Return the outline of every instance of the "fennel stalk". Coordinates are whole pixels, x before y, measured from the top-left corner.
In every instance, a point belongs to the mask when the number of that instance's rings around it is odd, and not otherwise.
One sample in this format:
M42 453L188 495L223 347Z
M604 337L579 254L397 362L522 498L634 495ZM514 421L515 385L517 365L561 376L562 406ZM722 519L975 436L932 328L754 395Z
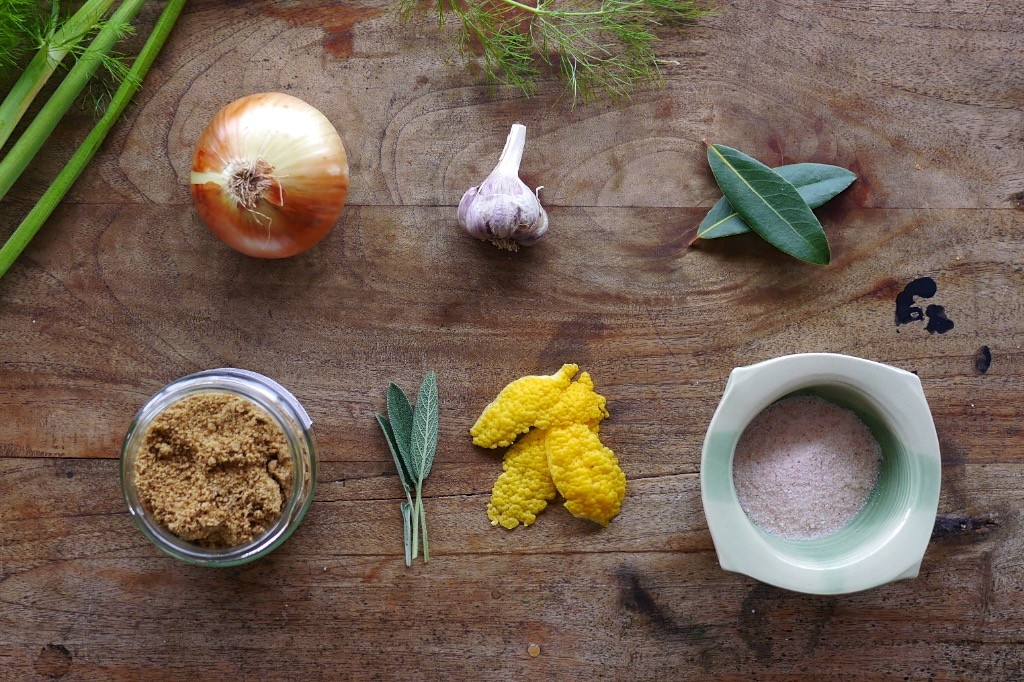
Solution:
M124 79L114 94L106 111L43 195L0 250L0 278L4 275L12 264L39 230L96 153L103 141L138 89L143 79L166 41L187 0L168 0L148 39L130 68L130 77Z
M35 36L40 44L37 52L0 105L0 149L5 144L35 97L69 52L73 50L84 37L98 25L115 0L87 0L78 11L59 27L52 21L42 35ZM28 36L32 34L32 28L19 21L17 28Z

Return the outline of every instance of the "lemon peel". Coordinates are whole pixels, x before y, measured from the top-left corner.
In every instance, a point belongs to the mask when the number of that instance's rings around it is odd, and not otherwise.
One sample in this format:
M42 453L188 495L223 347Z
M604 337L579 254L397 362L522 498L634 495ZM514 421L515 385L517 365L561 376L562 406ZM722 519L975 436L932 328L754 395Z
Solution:
M533 429L514 443L504 455L503 472L495 482L487 511L488 517L493 525L500 525L510 530L520 525L529 526L536 520L536 516L546 508L548 502L556 497L557 492L549 471L545 444L546 432L539 429Z
M571 384L565 389L556 403L536 420L535 425L542 429L580 423L596 423L609 416L605 397L595 391L593 380L587 372L583 372L576 381Z
M565 507L575 516L606 525L620 512L626 489L626 479L613 452L602 444L597 434L586 424L573 424L568 426L553 428L546 433L545 441L551 477L558 491L565 500Z
M552 376L529 376L518 379L505 386L494 400L484 410L470 431L474 444L487 448L496 448L511 445L517 436L529 430L558 402L580 368L575 364L566 364Z
M524 377L508 384L485 409L470 431L476 446L494 448L512 444L503 459L503 471L495 483L487 509L491 524L513 529L520 525L529 526L560 492L567 509L576 516L606 525L619 513L627 482L614 453L599 442L600 422L609 416L605 397L596 392L593 379L584 371L575 382L571 380L579 368L574 364L566 364L554 375Z

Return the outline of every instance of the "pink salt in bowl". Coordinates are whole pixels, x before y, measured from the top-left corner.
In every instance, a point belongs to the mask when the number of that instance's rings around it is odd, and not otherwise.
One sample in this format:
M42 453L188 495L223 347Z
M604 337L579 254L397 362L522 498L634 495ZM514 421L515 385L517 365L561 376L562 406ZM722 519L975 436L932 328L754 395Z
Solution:
M721 567L785 589L812 594L842 594L864 590L897 580L917 577L933 526L938 503L941 475L939 444L930 411L918 376L903 370L864 359L839 354L815 353L785 356L733 370L705 437L701 463L701 491L705 514ZM877 481L859 512L838 530L813 539L789 539L764 530L742 508L734 476L734 456L743 433L762 411L781 400L796 396L817 396L853 412L865 424L880 447L881 455ZM786 509L773 510L784 519Z

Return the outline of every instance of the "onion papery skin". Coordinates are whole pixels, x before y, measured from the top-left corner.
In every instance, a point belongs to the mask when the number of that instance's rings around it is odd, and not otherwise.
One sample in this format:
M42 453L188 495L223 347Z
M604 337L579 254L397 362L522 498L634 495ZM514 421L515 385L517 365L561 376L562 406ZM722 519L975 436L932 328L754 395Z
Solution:
M349 173L345 149L337 130L320 111L298 98L284 93L259 93L235 100L219 111L201 135L192 163L191 188L192 198L203 222L220 240L244 254L262 258L284 258L303 252L319 242L337 223L343 210L349 185ZM230 190L231 177L238 168L251 168L255 163L261 183L245 185L259 191L246 196L249 207L244 206Z

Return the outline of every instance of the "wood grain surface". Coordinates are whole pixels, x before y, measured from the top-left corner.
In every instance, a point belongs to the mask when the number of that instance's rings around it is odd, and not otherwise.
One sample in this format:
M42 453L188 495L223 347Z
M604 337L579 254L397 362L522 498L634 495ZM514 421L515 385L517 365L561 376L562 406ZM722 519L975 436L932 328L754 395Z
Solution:
M454 55L429 18L402 25L384 2L196 0L190 3L131 109L44 230L0 284L0 677L85 679L556 678L579 679L1020 679L1024 674L1024 442L1020 419L1024 372L1024 6L1011 0L721 0L718 14L660 45L667 87L639 91L631 101L570 107L553 81L534 100L488 87ZM837 351L885 362L919 373L934 414L944 463L940 519L919 578L848 596L815 598L779 590L719 569L699 500L699 459L704 433L732 367L804 351ZM237 569L203 570L167 559L134 528L119 489L116 457L130 418L152 393L185 373L234 365L265 373L294 391L314 419L321 465L315 503L294 537L266 559ZM266 90L287 90L320 108L342 132L353 170L349 204L338 227L314 250L281 262L254 261L220 245L200 223L188 197L188 169L196 138L215 111L235 97ZM593 375L612 412L601 436L619 456L630 483L622 515L605 530L575 519L556 504L527 529L491 528L484 511L501 455L472 447L466 429L502 385L519 375L551 371L576 361ZM772 165L809 160L851 167L858 182L819 213L834 249L832 265L800 265L748 235L687 248L702 215L719 197L700 142L703 138L743 149ZM426 489L433 561L403 566L398 480L373 418L390 379L414 389L427 368L439 371L442 438ZM553 228L541 245L512 256L463 235L454 221L457 199L489 172L514 120L529 126L523 178L542 190ZM91 124L74 114L0 208L0 236L5 238ZM895 326L895 298L908 281L931 276L954 329L930 335L921 323ZM975 362L984 346L992 363Z

